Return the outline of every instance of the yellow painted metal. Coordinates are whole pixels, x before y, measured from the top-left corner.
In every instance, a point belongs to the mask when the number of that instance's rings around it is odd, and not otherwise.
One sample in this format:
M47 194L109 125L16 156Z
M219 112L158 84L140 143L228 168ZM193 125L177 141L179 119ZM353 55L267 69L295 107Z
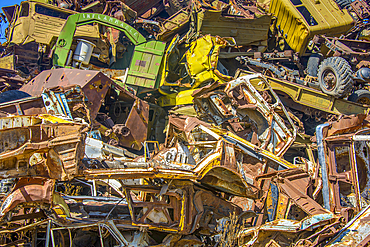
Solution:
M282 193L279 193L279 196L277 204L276 215L276 219L285 219L286 217L287 209L289 201L289 197L286 195Z
M185 8L186 9L182 9L162 22L161 26L161 30L159 34L157 36L158 40L166 41L169 37L175 33L180 31L185 28L186 28L186 24L188 23L190 18L190 14L191 14L189 10Z
M193 92L197 89L192 89L190 90L182 91L178 93L171 94L166 96L163 96L158 99L158 104L162 107L168 106L185 105L193 104L193 98L192 96Z
M8 55L10 56L1 57L0 60L0 68L14 70L15 68L14 62L15 60L15 56L13 55Z
M43 119L44 120L45 120L52 123L73 123L73 122L54 116L46 114L38 114L40 115L35 115L23 116L25 115L17 116L13 116L0 118L0 129L6 129L20 127L32 126L37 124L41 124Z
M186 225L185 226L186 215L186 211L185 211L187 207L186 206L186 198L187 194L185 190L184 193L183 197L182 195L181 204L181 216L179 226L180 231L183 231L184 230Z
M196 40L190 44L190 48L185 52L186 62L186 69L191 79L191 83L182 84L180 80L175 83L170 83L165 80L169 70L168 63L168 58L173 51L180 37L175 36L172 40L166 51L163 63L165 64L163 67L161 79L159 83L159 91L162 95L168 95L159 99L159 106L171 106L188 104L192 104L193 99L191 95L194 90L186 90L186 88L196 89L204 83L208 83L214 81L218 81L222 83L230 81L234 78L230 76L224 75L217 70L218 61L221 48L225 48L227 46L231 46L235 45L235 40L231 38L230 39L211 36L212 35L206 35ZM170 94L163 90L164 87L180 87L180 90L185 90L178 93Z
M363 30L360 34L359 39L362 40L370 41L370 30L364 29L366 30Z
M293 101L305 106L311 107L328 113L338 115L345 114L347 115L364 113L365 114L369 113L369 108L360 105L346 100L336 98L325 94L320 91L304 86L275 78L266 77L269 83L274 91L283 93L289 96ZM259 90L265 90L267 89L264 84L259 84L258 80L250 81L254 87ZM248 74L252 74L252 72L241 70L237 70L235 77L237 78Z
M354 25L354 20L346 9L340 9L334 0L272 0L270 3L270 12L274 14L277 18L276 22L276 26L283 36L289 46L301 55L304 53L309 41L314 35L323 34L329 36L333 36L345 33Z
M25 1L21 3L21 5L16 14L16 18L13 18L12 23L10 23L10 33L9 37L12 37L7 41L11 44L15 44L20 45L35 41L42 44L49 45L53 39L58 37L61 30L68 16L78 13L67 9L61 9L56 6L35 1ZM76 28L76 37L81 37L100 38L99 30L97 25L87 25ZM60 18L45 14L48 12L61 17Z
M66 120L52 115L46 114L41 114L36 116L41 119L46 120L52 123L73 123L72 121Z
M0 129L6 129L20 127L33 126L31 125L41 124L42 120L36 115L32 115L34 116L16 116L6 117L0 118Z
M180 86L176 83L170 83L166 81L166 78L168 74L169 70L169 62L168 64L169 56L171 55L175 48L180 38L178 34L176 34L174 38L171 41L166 50L163 58L163 62L160 80L159 89L160 93L164 95L168 95L168 93L167 93L162 90L161 89L162 86Z
M216 36L217 35L221 37L233 37L235 40L237 45L254 45L261 46L259 45L267 46L267 36L271 23L271 15L268 14L249 19L240 16L236 17L237 16L223 15L222 12L224 11L210 10L204 10L198 12L197 16L198 26L198 32L199 32Z
M190 49L186 52L186 58L188 69L189 74L193 80L192 88L198 88L202 83L209 82L213 80L222 82L226 81L230 81L234 78L222 74L217 70L217 66L220 49L223 48L231 44L227 40L219 37L215 37L210 35L207 35L202 37L191 43Z
M258 152L268 157L272 160L276 161L278 163L282 164L286 167L290 169L291 168L297 168L297 166L289 162L284 159L279 157L268 151L262 149L258 149ZM227 135L239 141L244 143L244 144L252 149L256 149L256 146L240 137L230 132L227 132Z
M68 206L63 198L59 193L55 192L54 192L52 196L53 204L53 208L57 215L64 218L66 217L70 217L70 211Z

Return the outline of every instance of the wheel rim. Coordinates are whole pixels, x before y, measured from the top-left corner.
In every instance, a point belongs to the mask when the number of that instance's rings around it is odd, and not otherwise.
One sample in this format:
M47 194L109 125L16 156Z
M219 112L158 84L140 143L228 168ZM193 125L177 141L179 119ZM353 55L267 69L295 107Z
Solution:
M367 97L362 97L358 99L357 102L358 103L363 104L370 105L370 99Z
M326 69L328 70L325 70L322 76L323 87L328 91L332 91L335 87L337 83L337 79L334 72L332 70Z

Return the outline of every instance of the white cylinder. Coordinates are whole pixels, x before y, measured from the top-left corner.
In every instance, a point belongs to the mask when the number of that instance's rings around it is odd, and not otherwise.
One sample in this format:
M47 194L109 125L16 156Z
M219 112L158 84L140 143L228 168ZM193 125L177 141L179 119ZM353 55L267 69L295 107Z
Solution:
M74 53L73 60L77 62L82 62L80 63L88 65L91 57L91 55L95 46L95 44L89 41L81 39L78 39L78 43Z

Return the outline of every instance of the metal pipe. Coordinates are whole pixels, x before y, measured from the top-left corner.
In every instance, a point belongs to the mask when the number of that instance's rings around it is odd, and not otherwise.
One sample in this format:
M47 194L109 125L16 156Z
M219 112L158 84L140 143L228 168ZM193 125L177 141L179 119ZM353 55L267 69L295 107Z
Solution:
M325 209L330 210L330 203L329 186L327 170L325 154L325 152L323 144L323 128L327 127L330 123L323 123L325 124L318 125L316 128L317 147L318 151L318 157L321 170L322 179L323 185L322 191L324 206Z
M68 228L69 239L70 247L72 247L72 236L71 229Z
M50 240L51 226L51 220L49 220L47 226L46 234L45 247L49 247Z
M53 229L51 229L50 232L51 237L52 247L55 247L54 233Z
M104 242L102 236L102 232L100 224L98 224L99 235L101 246L104 247Z

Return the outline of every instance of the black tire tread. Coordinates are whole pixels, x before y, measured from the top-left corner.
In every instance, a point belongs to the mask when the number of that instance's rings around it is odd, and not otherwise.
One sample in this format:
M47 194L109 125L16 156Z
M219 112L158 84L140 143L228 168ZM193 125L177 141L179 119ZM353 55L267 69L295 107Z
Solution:
M348 100L352 102L358 103L358 100L362 98L368 98L370 101L370 91L363 89L359 89L361 90L357 90L348 97Z
M350 0L335 0L336 3L342 8L344 8L351 4L353 2Z
M336 97L341 98L345 97L349 95L353 88L353 82L352 75L353 73L350 65L344 58L340 57L330 57L323 60L319 67L318 74L319 82L321 90L325 93L332 96ZM322 75L327 68L331 68L334 72L337 78L337 84L332 91L327 91L323 85L322 79Z

